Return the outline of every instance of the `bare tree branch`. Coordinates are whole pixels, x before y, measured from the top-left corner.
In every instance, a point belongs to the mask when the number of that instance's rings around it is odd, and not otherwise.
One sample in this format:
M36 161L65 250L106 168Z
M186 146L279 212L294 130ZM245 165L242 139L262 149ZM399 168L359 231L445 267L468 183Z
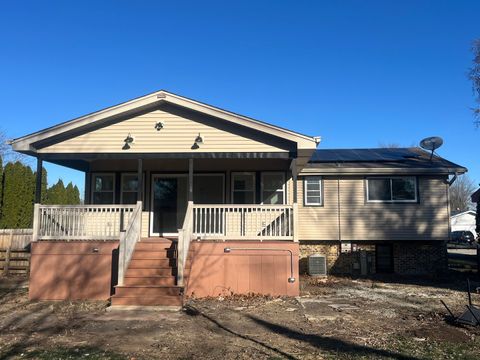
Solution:
M473 61L473 65L468 74L469 79L472 81L472 89L476 98L476 102L480 104L480 39L474 41L472 48L472 51L474 55ZM478 129L480 126L480 105L472 109L475 117L474 123Z
M469 209L473 209L473 204L471 201L471 196L477 187L471 178L464 174L458 177L457 179L450 188L450 208L452 212L458 212L465 211Z
M6 133L3 129L0 128L0 155L2 158L4 163L10 162L14 162L19 161L25 164L31 165L30 164L30 160L24 155L20 153L18 153L12 150L11 146L7 144L8 139Z

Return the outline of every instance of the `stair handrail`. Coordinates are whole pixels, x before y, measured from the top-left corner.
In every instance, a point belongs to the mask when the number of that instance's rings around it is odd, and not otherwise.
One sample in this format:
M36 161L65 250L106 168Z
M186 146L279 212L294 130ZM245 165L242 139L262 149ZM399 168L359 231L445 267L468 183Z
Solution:
M141 235L142 205L142 201L137 201L135 210L130 218L125 230L120 232L119 254L118 273L118 285L123 285L124 283L125 274L127 270L135 248L136 243L140 241Z
M177 286L184 286L184 271L189 249L193 234L193 209L194 205L193 201L188 201L186 212L183 224L181 229L178 229L177 256Z

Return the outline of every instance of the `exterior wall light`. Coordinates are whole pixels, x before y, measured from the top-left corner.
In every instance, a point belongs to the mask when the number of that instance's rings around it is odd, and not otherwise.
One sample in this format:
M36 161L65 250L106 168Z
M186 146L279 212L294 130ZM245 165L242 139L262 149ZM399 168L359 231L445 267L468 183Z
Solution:
M160 121L158 122L156 122L155 127L156 130L159 131L164 128L164 123Z
M202 138L200 133L199 133L195 140L195 143L199 145L203 144L203 138Z
M130 132L124 140L124 146L122 148L123 150L127 150L130 149L131 146L129 145L133 143L134 139L131 135Z

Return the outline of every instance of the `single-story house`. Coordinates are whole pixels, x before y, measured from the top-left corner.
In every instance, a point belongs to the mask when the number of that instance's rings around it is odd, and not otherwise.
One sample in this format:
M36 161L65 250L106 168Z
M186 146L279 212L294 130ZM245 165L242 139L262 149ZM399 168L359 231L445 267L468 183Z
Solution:
M451 231L470 231L476 237L477 235L475 230L476 226L476 212L472 210L461 212L451 216L450 220L451 222Z
M417 148L381 149L317 150L320 139L243 116L165 91L158 91L10 141L13 149L37 158L37 184L29 293L31 299L111 299L113 305L180 305L184 295L201 297L235 293L253 293L296 296L299 292L299 273L357 275L385 272L404 274L431 274L444 270L446 265L446 241L449 237L449 175L465 173L467 169ZM78 206L41 205L41 174L43 160L85 172L85 204Z

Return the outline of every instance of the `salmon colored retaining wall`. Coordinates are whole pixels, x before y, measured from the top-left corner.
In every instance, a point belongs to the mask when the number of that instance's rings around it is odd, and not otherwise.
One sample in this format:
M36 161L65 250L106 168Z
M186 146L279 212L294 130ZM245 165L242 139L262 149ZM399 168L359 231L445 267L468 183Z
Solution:
M288 242L247 242L243 241L211 242L192 242L192 260L186 292L188 296L202 297L234 294L246 294L251 293L278 296L282 295L293 296L299 296L299 284L298 271L299 249L298 243ZM258 248L274 248L287 249L293 251L293 260L295 283L289 283L290 271L290 254L286 251L272 251L256 250L252 251L234 250L230 253L224 253L225 247L235 248L239 247Z
M41 241L31 243L31 257L29 291L29 299L34 300L77 300L81 299L106 300L110 298L112 286L117 277L117 256L118 241L101 242L93 241L74 241L70 242L60 241ZM94 249L98 249L97 253Z

